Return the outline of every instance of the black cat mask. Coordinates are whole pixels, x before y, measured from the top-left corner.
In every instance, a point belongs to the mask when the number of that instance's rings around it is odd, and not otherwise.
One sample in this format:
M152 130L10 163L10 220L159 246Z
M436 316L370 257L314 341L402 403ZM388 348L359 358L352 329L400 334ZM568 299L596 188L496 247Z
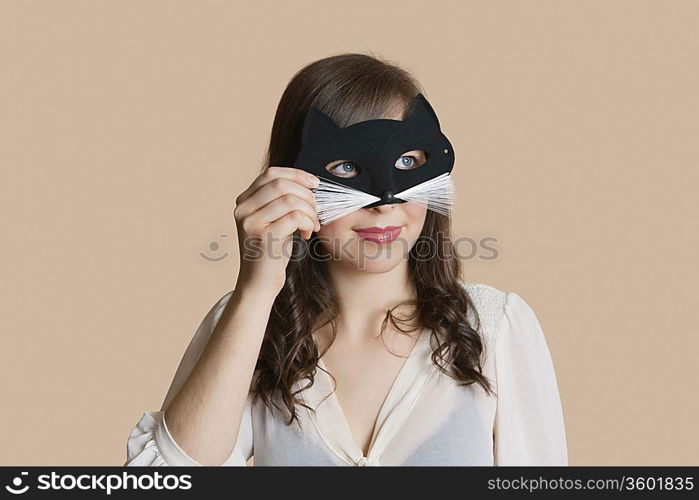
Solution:
M429 209L448 215L454 200L454 191L450 173L454 164L454 151L449 139L442 133L436 113L423 95L419 93L412 102L409 114L404 120L374 119L356 123L344 128L339 127L326 114L314 107L310 108L303 123L301 148L293 166L320 177L320 185L314 189L320 224L326 224L357 209L410 201L423 204ZM420 162L409 152L424 152ZM414 161L408 167L403 160L412 156Z

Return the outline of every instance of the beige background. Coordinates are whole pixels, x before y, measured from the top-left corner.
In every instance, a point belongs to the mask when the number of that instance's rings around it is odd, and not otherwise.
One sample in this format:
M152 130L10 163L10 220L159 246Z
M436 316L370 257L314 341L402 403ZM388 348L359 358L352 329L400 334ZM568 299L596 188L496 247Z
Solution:
M456 236L497 238L498 259L468 259L466 279L519 293L537 312L554 358L566 419L571 465L699 464L697 369L698 252L697 195L699 144L699 2L685 1L340 2L331 9L326 2L122 1L0 1L0 213L2 218L0 387L2 400L1 465L123 464L128 434L145 410L159 409L181 356L198 324L214 302L233 287L238 267L232 211L235 197L257 176L278 101L292 73L318 58L347 51L373 53L399 63L418 77L455 147L459 202L454 223ZM215 264L199 254L229 255Z

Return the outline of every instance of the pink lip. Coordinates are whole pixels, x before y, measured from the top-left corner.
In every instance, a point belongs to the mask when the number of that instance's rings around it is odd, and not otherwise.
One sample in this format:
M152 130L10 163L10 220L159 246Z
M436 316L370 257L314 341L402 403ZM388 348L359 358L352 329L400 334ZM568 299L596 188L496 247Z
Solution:
M361 238L379 243L383 243L393 241L400 235L403 226L387 226L383 228L375 227L354 228L354 230Z

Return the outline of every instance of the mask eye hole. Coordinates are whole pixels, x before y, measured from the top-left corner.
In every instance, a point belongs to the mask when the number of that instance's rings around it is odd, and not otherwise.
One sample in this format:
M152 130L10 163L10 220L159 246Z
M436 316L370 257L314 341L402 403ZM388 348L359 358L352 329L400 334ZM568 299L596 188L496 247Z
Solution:
M427 162L427 153L422 150L413 150L405 153L399 157L394 166L399 169L405 170L409 170L421 167L423 165Z
M349 178L356 177L361 171L353 162L344 160L338 160L328 164L325 169L330 173L338 177L345 178Z

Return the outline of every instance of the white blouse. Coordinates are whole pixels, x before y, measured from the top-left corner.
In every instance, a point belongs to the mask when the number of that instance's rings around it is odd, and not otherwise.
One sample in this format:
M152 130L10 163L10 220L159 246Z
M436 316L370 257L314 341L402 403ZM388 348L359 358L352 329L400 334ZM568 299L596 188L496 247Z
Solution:
M497 395L488 396L478 383L460 387L451 377L440 372L431 361L430 330L424 329L413 349L399 371L379 412L369 450L366 457L353 438L326 371L316 370L315 384L301 393L307 404L316 409L316 414L301 406L299 410L300 421L288 426L277 409L269 410L260 399L253 404L249 395L245 408L236 446L223 466L244 466L252 456L256 465L568 465L567 445L563 414L553 362L542 330L535 313L519 295L482 284L462 283L479 311L484 345L483 374L490 380ZM163 418L164 410L185 381L204 348L233 291L219 299L202 321L183 357L160 411L146 411L128 436L126 466L168 465L173 466L201 465L186 454L173 439ZM298 388L306 386L308 380L296 382ZM319 365L325 368L321 357Z

